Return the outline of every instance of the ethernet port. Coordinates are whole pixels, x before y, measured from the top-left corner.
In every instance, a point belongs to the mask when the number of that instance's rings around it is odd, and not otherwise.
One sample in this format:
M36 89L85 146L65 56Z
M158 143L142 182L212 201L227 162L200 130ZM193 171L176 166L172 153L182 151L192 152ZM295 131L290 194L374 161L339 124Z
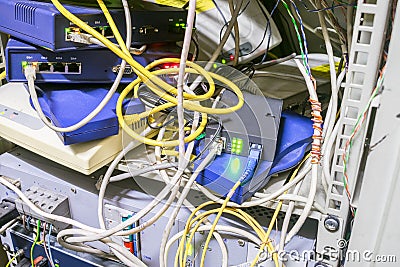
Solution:
M51 70L51 64L47 63L38 63L38 68L39 72L50 72Z
M104 26L103 29L104 33L103 35L107 38L113 38L114 36L113 32L110 26Z
M81 64L79 63L69 63L68 65L67 63L68 69L68 71L66 72L70 73L74 73L79 74L80 72Z
M81 29L77 27L68 27L70 28L65 28L65 39L66 41L70 41L71 39L71 33L80 33L81 31Z
M54 67L53 71L56 72L65 72L65 65L62 63L55 63L53 67Z
M100 26L96 26L98 27L93 27L94 31L95 30L99 33L103 35L103 28Z

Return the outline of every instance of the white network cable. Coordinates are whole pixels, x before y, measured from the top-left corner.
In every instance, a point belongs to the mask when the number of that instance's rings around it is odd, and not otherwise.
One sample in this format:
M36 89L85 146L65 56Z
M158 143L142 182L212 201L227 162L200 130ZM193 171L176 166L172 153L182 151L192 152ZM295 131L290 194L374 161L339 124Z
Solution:
M25 75L28 81L28 86L32 100L34 106L39 116L44 123L50 128L56 131L62 132L66 132L73 131L80 128L86 124L101 111L111 98L115 92L121 80L124 73L124 69L127 63L123 60L119 72L115 81L109 92L96 109L91 112L88 116L76 124L72 126L64 128L57 127L48 122L42 110L38 101L34 84L34 80L36 79L36 70L31 66L27 66L25 69ZM143 263L132 254L130 253L126 253L126 249L116 244L111 242L107 242L111 249L118 258L125 263L134 263L139 266L143 266ZM129 8L127 4L126 0L123 0L126 19L127 25L127 29L130 29L131 21ZM132 32L128 31L126 43L127 47L130 47L131 41L131 33ZM88 227L72 220L66 220L74 223L71 223L76 226L78 225L82 228L86 228L87 232ZM59 218L60 216L56 219L62 220L67 218ZM91 249L86 248L86 252L87 251Z
M289 242L292 238L292 237L296 235L301 228L305 222L312 207L315 198L318 180L318 164L314 163L311 167L311 180L310 189L307 201L303 210L300 216L288 234L286 238L285 243ZM318 100L317 94L313 84L311 80L307 74L305 69L303 65L301 64L299 60L295 59L295 61L298 67L306 82L307 87L310 95L310 99Z
M183 100L184 82L186 63L190 46L196 11L196 0L190 0L189 3L188 13L185 33L181 55L179 69L177 87L177 101L178 133L179 144L178 149L179 153L178 164L178 173L183 172L188 165L191 153L186 156L185 153L185 140L184 142L185 135L184 126L185 128L184 117ZM165 247L171 230L181 206L188 192L186 189L191 187L190 181L194 181L199 173L196 170L181 194L177 202L176 206L172 215L169 219L161 240L160 249L160 265L164 267L164 262L163 262ZM199 169L201 169L199 165Z
M293 201L291 201L288 206L284 219L281 230L280 237L280 241L279 246L277 249L280 251L284 251L285 244L286 238L287 233L291 217L295 206L295 202ZM303 181L300 181L296 186L293 192L295 195L299 193ZM284 263L280 262L280 266L283 266L283 264ZM284 259L279 259L280 261Z
M330 132L327 131L328 127L324 127L324 133L326 132L324 139L324 143L322 145L321 152L322 150L323 159L322 163L324 167L323 170L322 183L325 193L328 193L329 189L328 188L328 179L330 179L329 167L333 145L335 141L338 129L334 129ZM331 99L326 116L326 121L335 125L336 113L334 114L331 106L335 104L332 97ZM336 84L337 88L336 93L338 92L342 82L346 74L344 69L339 75ZM332 120L330 119L332 116ZM337 101L336 104L337 106Z
M244 0L239 0L239 1L236 6L234 11L232 14L231 19L223 36L219 44L208 62L204 68L208 72L212 66L219 56L222 50L230 35L235 23L236 22L238 17ZM199 76L193 82L190 87L191 92L192 91L200 84L203 79L203 77Z
M126 66L126 61L122 59L121 65L116 78L112 86L104 98L96 108L88 115L79 122L71 126L67 127L58 127L49 122L47 118L43 112L38 99L35 88L34 82L36 78L36 69L32 66L28 66L24 69L24 73L26 78L28 82L28 87L29 91L32 101L34 107L39 117L43 122L47 126L53 130L59 132L71 132L76 130L84 126L98 114L99 114L111 99L116 91L124 74L124 70ZM129 7L126 0L122 0L124 7L127 29L131 29L131 19ZM131 38L132 32L129 30L127 30L127 34L126 45L129 50L131 43Z
M86 44L95 44L99 46L106 47L103 43L91 35L90 34L82 33L75 33L73 32L68 34L71 42L81 43ZM147 45L143 45L139 48L131 48L127 47L130 53L136 55L140 55L144 53L147 47ZM121 47L117 44L113 44L117 47L119 48Z
M217 242L220 247L222 254L222 267L228 267L228 252L224 242L221 236L218 232L214 232L213 234ZM165 183L169 183L171 179L168 174L165 170L159 170L159 174ZM197 127L199 120L199 114L195 111L194 118L192 129L192 134ZM161 164L161 147L155 147L155 156L158 163ZM192 213L195 208L188 200L184 198L183 203ZM165 128L161 128L159 132L157 140L162 140L165 132ZM194 144L192 141L188 146L186 153L188 155L192 153ZM168 247L164 254L165 265L167 264L166 259L167 261L167 256L169 248ZM211 225L208 219L203 223ZM177 196L180 200L181 194L178 192ZM172 220L176 218L170 215L170 219ZM187 92L193 94L192 90ZM189 186L188 182L185 187ZM213 106L215 109L215 102ZM163 254L160 252L160 256Z
M332 131L336 117L338 101L338 89L336 77L336 69L333 50L330 39L329 40L329 35L323 14L324 13L318 12L319 19L321 24L324 40L328 57L330 73L331 87L332 92L331 99L329 107L331 108L329 117L324 122L329 125L323 127L327 129L324 131L322 137L326 136L328 139ZM317 3L318 8L322 8L320 2Z

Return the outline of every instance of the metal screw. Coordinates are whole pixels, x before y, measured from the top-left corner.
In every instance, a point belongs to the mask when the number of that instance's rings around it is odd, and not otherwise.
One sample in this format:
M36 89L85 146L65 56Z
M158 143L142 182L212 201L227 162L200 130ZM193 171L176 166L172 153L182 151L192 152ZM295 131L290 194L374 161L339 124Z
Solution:
M328 231L333 232L338 231L340 224L339 220L335 217L331 216L329 216L325 219L324 224L325 227Z
M245 241L241 239L238 240L238 245L242 247L246 246L245 245Z

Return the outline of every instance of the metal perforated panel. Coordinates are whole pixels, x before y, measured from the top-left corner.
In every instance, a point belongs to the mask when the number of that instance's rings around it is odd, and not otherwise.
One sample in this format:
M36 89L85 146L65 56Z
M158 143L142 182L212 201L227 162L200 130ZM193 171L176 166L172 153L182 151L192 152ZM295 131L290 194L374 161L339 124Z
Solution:
M357 12L354 25L353 38L349 60L348 71L345 87L344 96L341 108L339 131L337 136L334 156L332 165L331 178L326 204L326 212L346 219L349 208L349 204L343 182L344 172L344 166L342 157L345 151L345 144L349 139L359 116L367 105L372 91L376 85L377 81L378 71L381 61L388 15L391 1L383 0L358 0ZM364 123L364 127L359 130L350 150L351 156L346 165L347 170L349 191L353 194L360 163L366 131L366 127L367 123ZM343 192L342 194L332 193L335 192Z

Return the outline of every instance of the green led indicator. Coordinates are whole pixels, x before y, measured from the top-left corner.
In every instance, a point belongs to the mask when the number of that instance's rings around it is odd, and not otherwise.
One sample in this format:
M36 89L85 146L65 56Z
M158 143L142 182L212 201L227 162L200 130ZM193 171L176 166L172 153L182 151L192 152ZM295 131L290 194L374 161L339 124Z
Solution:
M226 60L224 59L222 59L221 62L222 64L226 64Z
M237 139L235 138L232 139L232 144L236 144L237 143Z
M185 23L181 23L180 25L181 27L185 27L187 25Z
M218 66L215 62L213 65L214 69L217 69Z
M25 68L28 64L28 62L26 61L22 61L21 63L23 68Z
M200 140L204 138L206 135L204 132L202 133L197 137L196 136L196 140Z
M175 26L178 27L181 25L178 23L176 23Z
M240 171L241 163L239 159L240 158L233 158L233 160L231 160L230 165L230 170L232 174L236 174Z
M237 143L240 145L244 144L243 143L243 140L241 139L237 139Z

